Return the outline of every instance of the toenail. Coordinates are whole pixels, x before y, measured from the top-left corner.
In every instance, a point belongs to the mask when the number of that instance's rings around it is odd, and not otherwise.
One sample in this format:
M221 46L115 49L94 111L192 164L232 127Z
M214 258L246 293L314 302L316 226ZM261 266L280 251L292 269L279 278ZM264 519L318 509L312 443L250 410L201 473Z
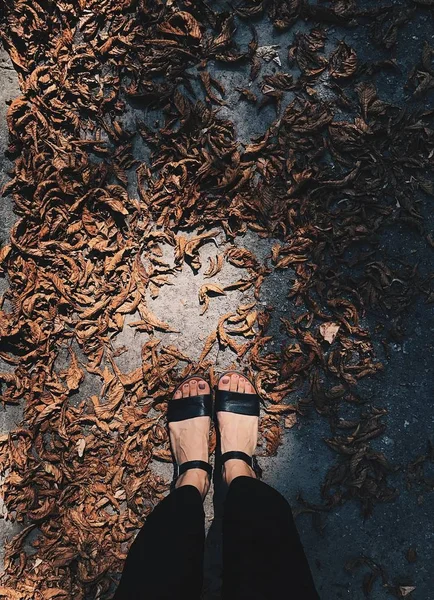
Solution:
M199 388L204 389L205 387L205 383L203 382L199 382Z
M223 383L227 383L229 382L229 378L228 377L224 377L222 380Z
M183 388L184 387L186 389L190 386L188 384L184 384Z

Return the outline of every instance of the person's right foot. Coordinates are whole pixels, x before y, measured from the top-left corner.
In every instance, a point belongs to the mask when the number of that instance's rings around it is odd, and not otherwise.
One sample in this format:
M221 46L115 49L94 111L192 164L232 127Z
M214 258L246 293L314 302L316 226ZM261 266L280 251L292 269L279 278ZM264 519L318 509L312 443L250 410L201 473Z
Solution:
M249 415L242 415L229 412L219 411L217 415L221 441L221 450L222 454L229 451L241 451L251 456L255 453L258 436L258 425L259 421L258 417ZM241 375L234 373L229 373L222 376L218 383L218 390L228 390L241 393L256 393L256 391L246 378ZM231 459L226 461L223 467L223 477L228 486L234 478L241 476L256 477L253 469L240 459Z
M169 423L169 430L171 446L176 462L179 465L192 460L201 460L208 463L208 447L210 423L210 417L206 416L201 416L183 420L183 421ZM206 472L202 469L190 469L178 477L175 486L176 488L187 485L192 485L198 489L204 499L209 489L209 478ZM183 383L176 391L171 402L175 402L180 399L210 393L210 388L208 383L200 377L194 377Z

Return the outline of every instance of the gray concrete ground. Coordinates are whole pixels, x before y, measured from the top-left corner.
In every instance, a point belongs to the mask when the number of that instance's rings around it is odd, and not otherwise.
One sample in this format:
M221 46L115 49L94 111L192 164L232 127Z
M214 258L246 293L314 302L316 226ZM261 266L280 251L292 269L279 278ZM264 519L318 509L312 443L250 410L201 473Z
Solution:
M432 566L434 558L434 494L418 488L406 489L405 474L401 468L390 479L400 492L396 502L376 506L372 517L364 521L356 504L348 503L324 517L322 536L308 514L296 520L321 598L325 600L346 599L361 600L365 597L361 585L365 569L350 574L343 569L348 560L361 555L367 556L387 568L391 582L415 586L412 598L416 600L434 600ZM432 371L434 316L431 306L417 302L408 313L405 342L393 345L390 357L386 358L380 345L377 350L385 365L384 373L362 383L360 387L363 397L388 410L386 433L376 444L396 466L403 467L425 451L428 438L433 434L432 400L434 391ZM173 278L156 300L148 299L151 309L180 333L160 334L164 344L176 343L177 347L194 357L199 355L205 339L216 325L219 317L239 305L251 301L250 293L229 292L226 296L212 298L209 310L201 318L197 292L204 279L208 259L225 249L222 235L218 247L210 242L201 249L202 268L195 276L186 264L182 273ZM328 423L312 410L296 426L284 433L284 441L276 457L260 459L265 481L276 487L296 509L298 491L310 502L318 502L321 483L335 456L322 440L330 433ZM236 124L238 137L243 142L262 132L275 117L274 108L266 107L258 116L255 108L247 103L239 103L235 86L246 87L247 73L215 66L215 74L225 86L227 106L221 109L222 117L227 113ZM433 36L433 24L419 18L401 31L397 54L401 72L377 76L379 89L385 99L399 103L406 102L403 84L413 63L419 58L423 40ZM276 333L275 344L279 344L279 318L293 308L286 296L292 274L288 271L270 276L264 285L260 302L274 307L272 327ZM0 56L0 182L4 183L9 165L3 154L6 143L5 102L18 94L17 80L3 51ZM402 251L403 245L419 259L427 273L432 267L432 259L416 235L406 232L394 232L384 236L384 252ZM131 369L140 363L140 349L147 335L136 333L127 323L114 344L127 350L117 358L120 367ZM219 536L211 534L207 552L206 599L219 598L218 564ZM343 37L365 59L378 57L381 52L368 44L362 31L332 29L328 45ZM269 24L258 23L259 45L278 44L282 62L286 61L286 50L295 33L276 34ZM251 233L236 240L236 244L252 249L261 260L268 256L274 240L261 240ZM0 236L4 242L15 219L9 198L1 200ZM9 407L2 409L0 424L4 432L19 420L19 408ZM239 271L226 263L215 283L225 285L239 278ZM219 371L235 360L231 351L219 352L215 349L213 357ZM376 600L390 599L390 594L379 581L375 584L370 597ZM411 565L405 557L409 546L417 549L418 559ZM92 393L93 381L88 375L79 394ZM171 476L170 466L157 464L155 468L169 480ZM12 527L3 521L0 540L11 533ZM208 525L212 520L212 504L209 496L206 506ZM136 108L130 111L128 118L131 122L143 112ZM268 62L263 68L271 73L277 65ZM136 150L146 155L146 150L138 140ZM239 31L240 43L248 39L247 33ZM4 291L7 282L0 278L0 292ZM326 84L317 93L329 94ZM169 247L165 249L168 259L174 250ZM374 314L371 318L372 326L377 321ZM288 93L285 103L293 97Z
M8 55L0 45L0 189L8 180L7 171L13 166L5 156L8 141L8 134L6 120L7 102L17 97L20 93L16 74ZM11 197L0 198L0 241L2 246L8 239L10 230L16 219L13 210ZM22 415L22 408L18 406L0 407L0 436L20 422ZM18 531L18 526L10 521L0 520L0 558L3 553L4 540ZM7 282L4 277L0 277L0 295L2 296L7 287ZM13 370L4 361L0 360L0 368L2 372ZM4 515L4 507L0 495L0 515Z

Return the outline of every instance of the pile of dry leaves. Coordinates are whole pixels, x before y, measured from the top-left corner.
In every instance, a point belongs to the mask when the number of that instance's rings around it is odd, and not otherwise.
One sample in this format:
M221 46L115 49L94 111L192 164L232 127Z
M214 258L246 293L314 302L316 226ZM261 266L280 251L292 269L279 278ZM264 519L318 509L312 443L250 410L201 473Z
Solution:
M22 93L9 107L10 155L16 160L13 174L3 193L12 195L18 219L0 253L0 267L10 286L0 309L1 359L11 367L0 375L3 403L24 405L24 423L0 439L4 497L9 516L24 524L24 530L7 545L1 597L17 599L107 598L133 536L168 486L148 468L153 460L171 461L165 424L166 399L181 377L210 368L209 353L215 344L232 350L235 358L247 364L265 401L261 435L267 453L276 453L285 421L289 427L309 403L330 420L333 435L326 442L339 455L323 486L324 505L305 510L324 510L356 497L367 515L375 503L395 497L387 482L388 460L369 443L384 432L383 411L366 405L354 421L339 419L338 408L342 403L363 404L356 387L358 380L381 369L362 318L371 306L398 316L419 292L432 301L432 287L411 266L385 264L375 254L376 234L387 222L407 223L431 243L415 193L433 194L428 175L434 153L433 111L401 109L382 100L371 80L376 70L397 68L393 59L364 64L343 40L326 53L327 24L353 27L369 21L374 39L389 48L418 5L429 7L433 2L421 0L399 7L359 9L355 0L310 4L305 0L238 1L230 13L193 0L2 0L1 36L18 74ZM209 336L198 363L160 340L159 333L170 329L148 308L145 296L163 294L168 275L186 263L198 270L200 246L223 230L229 241L250 229L261 237L275 238L271 256L263 262L241 245L229 249L211 264L199 299L205 312L212 296L225 293L215 278L225 261L243 270L232 289L251 290L259 301L262 284L272 272L290 268L294 275L289 295L298 311L281 320L288 342L279 352L266 352L270 310L252 302L222 316L216 330ZM234 124L217 113L225 101L225 89L209 67L214 63L246 69L246 80L258 81L260 92L240 88L240 102L275 106L277 117L262 137L244 145L238 142ZM311 24L310 33L297 33L277 74L261 76L261 64L276 57L272 47L259 47L254 22L263 15L280 31L288 31L301 19ZM126 374L118 369L111 340L123 329L126 315L136 314L132 327L151 335L142 348L142 366ZM426 43L421 62L412 72L407 88L420 99L434 83L433 50ZM161 112L161 123L142 122L130 132L122 120L130 101ZM87 373L101 379L101 393L74 402ZM151 151L149 161L137 161L133 147L139 135ZM174 269L162 259L162 244L172 245L176 258ZM252 37L244 49L236 41L238 27L248 27ZM323 101L315 85L326 80L334 101ZM305 401L295 405L290 394L308 385ZM69 367L59 368L59 353L69 353ZM134 174L137 193L130 190Z

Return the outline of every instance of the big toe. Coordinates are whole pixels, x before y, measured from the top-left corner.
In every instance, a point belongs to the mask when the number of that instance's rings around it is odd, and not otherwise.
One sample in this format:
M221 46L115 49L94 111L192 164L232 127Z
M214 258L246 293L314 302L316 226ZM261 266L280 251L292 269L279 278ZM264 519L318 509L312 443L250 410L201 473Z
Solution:
M193 379L189 381L190 386L189 390L190 392L190 396L194 396L206 394L210 394L210 389L209 385L205 380L201 378L196 378L198 379Z
M229 390L230 388L230 376L228 375L223 375L220 379L218 383L218 389L223 390Z
M202 379L198 379L198 393L201 394L209 394L210 392L210 387L208 383L204 380Z

